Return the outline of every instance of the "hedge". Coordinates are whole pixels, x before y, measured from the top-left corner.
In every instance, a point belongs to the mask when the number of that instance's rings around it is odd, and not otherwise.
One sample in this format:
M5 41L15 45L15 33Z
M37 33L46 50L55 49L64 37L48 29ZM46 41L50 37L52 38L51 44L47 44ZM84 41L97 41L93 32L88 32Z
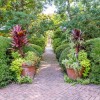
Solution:
M44 50L38 45L33 44L29 45L31 46L37 51L38 51L40 55L42 55Z
M9 57L7 53L8 48L10 47L10 43L11 43L9 38L4 37L0 36L0 88L6 85L10 82L11 82L12 77L10 73L9 66L11 65L8 65L9 59Z
M99 84L100 84L100 38L94 38L96 39L91 39L86 41L85 44L86 51L88 52L88 56L91 61L91 71L89 76L92 83Z
M68 45L69 44L63 44L59 46L58 46L55 51L57 59L59 59L60 56L62 52Z
M40 37L38 37L32 36L30 40L30 43L37 45L39 45L44 51L45 45L45 38L43 37L38 38Z
M64 49L61 54L59 60L59 62L62 68L65 70L65 66L63 65L62 64L62 60L66 59L67 57L68 52L69 54L69 47L68 47Z
M61 45L61 39L59 38L57 38L53 40L53 44L54 52L58 46Z
M34 52L39 56L41 56L39 52L36 50L30 45L26 45L23 49L24 53L27 53L29 51L33 51Z

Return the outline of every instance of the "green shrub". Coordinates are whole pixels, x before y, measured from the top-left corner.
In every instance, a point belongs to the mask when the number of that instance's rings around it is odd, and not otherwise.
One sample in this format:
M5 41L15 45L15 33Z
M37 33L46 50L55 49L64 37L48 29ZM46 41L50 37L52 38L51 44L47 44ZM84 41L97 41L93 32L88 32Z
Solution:
M22 77L20 82L21 84L26 83L30 83L28 84L32 83L32 78L28 77L30 76L25 76L23 77Z
M7 54L7 50L10 46L10 39L5 37L0 36L0 87L7 85L10 81L11 83L12 76L10 74L8 62L9 62L9 56Z
M37 51L38 51L41 56L43 52L43 49L38 45L32 44L29 46L31 46Z
M31 43L37 45L39 45L44 51L45 45L45 38L43 37L39 37L41 38L33 36L32 36L30 40Z
M10 73L9 66L7 64L3 64L3 62L0 62L0 88L4 86L5 86L11 82L12 78L12 77Z
M32 51L35 52L39 57L40 55L41 54L32 47L32 46L28 45L23 48L24 53L27 53L28 51Z
M67 44L63 44L59 46L58 46L55 51L57 59L59 59L60 55L64 49L69 45Z
M64 49L61 54L59 60L59 62L63 69L65 70L65 66L63 65L62 64L62 60L66 59L67 57L68 59L67 55L69 52L69 47L68 47Z
M88 56L91 61L91 66L90 79L91 82L96 84L100 84L100 38L96 38L94 39L93 39L86 41L85 45L86 49L87 53L88 51Z
M68 29L73 30L71 29L75 28L81 29L82 32L84 32L84 39L86 40L94 38L100 37L100 15L99 17L100 14L99 7L97 8L93 7L95 8L91 8L93 9L86 11L88 12L77 14L77 16L76 16L70 21L64 22L66 21L63 22L67 28L68 31Z
M16 59L12 61L10 69L13 73L14 80L20 83L21 79L21 74L22 68L22 64L24 61L25 60L21 58L17 58L19 59Z
M62 32L61 29L57 29L54 33L53 39L58 38L60 38L62 36Z
M61 39L59 38L57 38L53 40L53 44L54 52L58 46L61 45Z
M13 59L17 59L22 57L21 56L16 50L16 52L12 52L11 55Z
M90 61L87 57L87 52L83 51L85 50L80 50L78 54L78 61L83 68L85 68L83 74L84 79L85 78L89 75L90 69Z
M36 65L34 66L39 67L40 62L40 58L41 57L37 56L37 54L31 51L29 51L24 55L27 55L23 58L27 61L25 61L27 64ZM27 63L27 62L28 62L29 63Z

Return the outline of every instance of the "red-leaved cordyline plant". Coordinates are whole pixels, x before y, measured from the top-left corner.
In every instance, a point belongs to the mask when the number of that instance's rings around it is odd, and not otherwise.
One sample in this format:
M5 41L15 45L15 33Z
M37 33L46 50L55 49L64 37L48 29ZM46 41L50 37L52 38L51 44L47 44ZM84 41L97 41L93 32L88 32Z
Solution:
M73 29L72 31L73 39L76 40L81 40L82 38L82 34L81 30L77 29Z
M81 43L83 39L82 38L82 34L81 30L77 29L73 29L72 32L72 40L74 41L76 50L76 53L78 53L80 48Z
M27 37L25 33L27 31L23 30L22 29L20 25L16 25L15 27L14 25L12 32L11 31L12 39L12 46L16 51L17 49L22 56L23 56L23 46L25 46L28 42L28 41Z

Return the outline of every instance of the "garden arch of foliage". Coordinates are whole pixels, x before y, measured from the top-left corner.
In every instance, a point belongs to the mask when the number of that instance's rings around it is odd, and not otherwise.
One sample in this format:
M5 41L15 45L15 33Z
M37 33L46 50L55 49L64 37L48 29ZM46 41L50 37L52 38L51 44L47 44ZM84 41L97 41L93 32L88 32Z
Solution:
M51 30L52 30L53 34L52 38L53 40L52 42L54 51L59 62L63 70L65 71L65 65L62 65L62 60L67 59L68 59L67 52L71 44L70 43L70 38L72 31L72 30L76 29L77 30L81 30L84 39L83 48L87 54L87 57L90 61L90 68L86 77L79 81L84 81L82 80L86 79L87 83L91 83L100 84L100 9L100 4L99 0L0 0L0 51L1 49L0 56L0 87L4 86L11 82L20 80L19 82L21 82L20 77L19 78L20 74L19 69L17 69L17 75L14 71L11 71L11 66L15 56L16 58L20 57L21 56L16 54L18 53L13 54L11 50L12 46L11 45L11 36L10 32L12 31L13 27L17 25L21 25L22 29L26 31L28 41L31 46L25 47L23 48L23 52L26 53L30 51L34 52L40 59L46 44L48 32L46 31ZM55 5L57 10L55 14L51 15L44 15L42 12L45 7L46 9L46 4ZM30 82L31 80L27 79L22 79L22 83L23 82L28 80ZM40 60L39 60L37 64L38 66ZM67 80L69 79L68 77Z

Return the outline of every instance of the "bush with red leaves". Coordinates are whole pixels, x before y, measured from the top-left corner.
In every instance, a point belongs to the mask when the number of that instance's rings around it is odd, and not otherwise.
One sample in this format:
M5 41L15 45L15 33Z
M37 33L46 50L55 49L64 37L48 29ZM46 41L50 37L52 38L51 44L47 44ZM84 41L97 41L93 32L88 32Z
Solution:
M22 29L20 25L16 25L15 27L14 25L12 32L11 31L12 41L12 46L14 50L18 50L21 55L23 55L23 49L22 51L23 47L23 46L27 45L28 41L27 37L25 33L27 31L23 30Z

